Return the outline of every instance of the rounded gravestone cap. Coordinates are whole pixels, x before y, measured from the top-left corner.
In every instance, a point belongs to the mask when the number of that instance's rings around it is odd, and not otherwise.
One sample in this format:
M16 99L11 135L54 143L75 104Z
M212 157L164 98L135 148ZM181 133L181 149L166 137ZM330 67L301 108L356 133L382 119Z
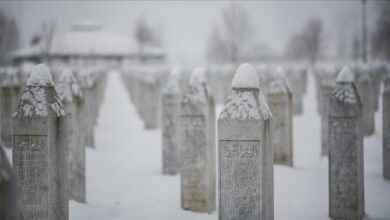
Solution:
M278 66L275 71L274 77L277 79L281 79L285 78L285 71L283 67L282 66Z
M75 80L72 69L68 67L64 68L59 79L59 82L75 82Z
M40 65L37 65L33 68L29 77L27 81L27 86L54 86L54 82L53 81L52 76L47 66L43 64L38 64Z
M205 69L200 67L197 67L193 72L190 79L189 83L193 85L193 84L204 83L206 82L205 71Z
M346 66L344 67L343 68L338 75L337 80L337 82L341 82L348 83L354 82L354 75L350 69L350 68Z
M259 89L259 79L255 69L250 64L246 63L245 63L241 65L240 65L235 74L232 81L232 88L240 89L241 88L255 88Z

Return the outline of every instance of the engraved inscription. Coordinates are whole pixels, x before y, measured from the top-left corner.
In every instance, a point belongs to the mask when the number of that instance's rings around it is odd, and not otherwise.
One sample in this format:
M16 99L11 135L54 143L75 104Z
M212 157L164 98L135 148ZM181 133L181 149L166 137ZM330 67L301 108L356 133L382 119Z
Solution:
M15 167L14 167L18 185L18 191L21 205L23 208L22 216L26 219L48 219L48 151L46 142L47 136L14 135L14 145L15 151L14 161Z
M219 182L220 188L220 211L222 219L260 219L261 199L260 171L261 167L260 162L260 141L221 141L219 142L221 151L220 158L220 178Z

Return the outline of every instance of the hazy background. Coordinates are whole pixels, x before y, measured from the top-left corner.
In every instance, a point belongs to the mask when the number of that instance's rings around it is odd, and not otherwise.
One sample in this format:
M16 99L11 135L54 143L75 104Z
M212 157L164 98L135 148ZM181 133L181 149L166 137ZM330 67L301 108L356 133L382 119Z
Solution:
M166 53L169 61L173 62L204 63L207 43L212 27L221 23L221 10L229 5L230 1L84 1L1 1L0 6L6 12L15 17L20 28L20 36L21 46L27 45L34 33L38 32L44 21L54 21L56 25L56 30L59 34L66 31L71 25L86 17L99 23L113 31L129 37L133 37L135 19L142 16L156 29ZM309 19L315 17L321 19L323 23L324 53L331 58L337 51L337 41L340 40L340 35L361 35L361 16L360 18L361 1L345 1L341 0L333 1L323 1L293 0L291 1L240 1L236 3L246 11L251 21L254 31L254 39L260 47L275 55L282 54L291 35L300 31ZM376 14L371 12L373 2L368 2L368 29L375 19Z

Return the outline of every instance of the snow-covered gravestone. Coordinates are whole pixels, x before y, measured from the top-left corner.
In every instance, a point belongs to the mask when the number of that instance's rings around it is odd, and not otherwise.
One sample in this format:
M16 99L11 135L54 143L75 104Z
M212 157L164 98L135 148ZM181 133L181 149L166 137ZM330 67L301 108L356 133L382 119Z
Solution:
M364 135L370 135L374 133L375 125L375 103L373 83L371 78L369 72L368 66L364 65L357 67L356 73L357 77L356 78L356 84L361 100L363 104L362 117L362 123Z
M55 90L51 74L45 65L39 63L32 71L22 94L16 111L13 115L13 167L15 171L19 204L23 219L55 220L68 220L67 168L67 118L64 111L62 103Z
M68 128L68 171L69 193L69 198L79 202L85 202L86 198L85 183L86 185L85 174L85 165L86 159L85 144L82 126L83 121L82 112L82 96L80 88L74 77L71 68L65 68L62 72L56 87L59 97L63 104L66 115L70 117L70 125Z
M200 68L196 68L192 74L188 86L181 103L181 170L181 204L183 209L199 212L206 212L211 213L215 208L215 193L216 195L215 184L216 179L215 172L216 168L215 147L215 111L214 102L205 79L205 75L204 70Z
M383 91L382 100L383 128L383 174L384 178L390 180L390 73L387 73L384 79L384 87Z
M0 102L1 110L0 124L1 128L1 137L2 145L10 148L12 145L12 114L16 107L18 99L20 95L20 86L18 77L17 73L14 69L8 68L5 75L3 77L1 84L1 99L0 97L1 103Z
M270 143L274 152L274 164L282 164L292 166L293 164L293 147L292 124L292 95L283 67L278 67L269 83L267 95L268 104L273 115L273 119L270 123Z
M11 166L6 156L4 149L0 145L0 219L5 220L20 220L17 204L16 189L14 174L12 170Z
M323 70L319 84L320 101L319 106L320 106L321 122L321 155L326 156L328 156L329 133L328 124L328 115L329 99L336 86L336 79L337 75L335 75L335 71L337 71L332 67L327 67L327 68Z
M219 220L231 220L236 219L244 220L265 219L269 220L273 219L274 208L273 179L273 152L269 137L269 124L272 116L266 101L259 87L259 82L257 74L254 68L248 64L242 64L238 69L232 81L232 93L228 98L220 115L218 121L218 138L219 144L218 149L219 161L218 165L219 171Z
M353 78L353 74L348 67L344 67L338 76L336 88L333 92L329 102L329 198L330 204L329 216L333 219L362 219L364 212L364 182L363 149L362 116L362 106L359 95L355 86Z
M180 112L181 92L179 82L178 69L174 69L171 74L169 81L163 91L161 100L162 106L162 118L161 116L162 124L162 147L163 151L162 166L163 166L162 170L163 174L169 174L173 175L179 173L180 169Z

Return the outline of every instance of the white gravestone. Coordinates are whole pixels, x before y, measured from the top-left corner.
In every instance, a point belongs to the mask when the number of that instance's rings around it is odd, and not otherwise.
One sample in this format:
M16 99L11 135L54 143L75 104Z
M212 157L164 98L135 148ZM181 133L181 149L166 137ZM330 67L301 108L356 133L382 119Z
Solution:
M246 220L263 219L272 220L274 216L273 169L273 151L270 144L269 133L269 124L272 116L266 101L259 87L259 81L258 76L254 68L248 64L242 64L238 69L232 81L232 92L225 104L223 109L218 119L218 155L219 181L218 185L219 191L219 220Z
M21 96L19 104L13 116L13 166L16 176L17 189L19 204L23 219L46 220L68 220L67 168L67 118L64 111L62 103L55 90L51 74L45 65L39 64L32 70L26 86Z
M338 76L336 88L332 94L329 103L329 205L329 216L333 219L362 219L364 215L364 175L363 152L362 112L362 106L360 98L353 79L353 74L348 67L344 67Z
M207 84L205 80L205 75L204 70L200 68L196 68L192 74L187 90L184 95L181 105L181 197L181 204L183 209L199 212L206 212L210 213L215 210L215 196L216 192L215 187L216 178L215 134L215 111L214 102Z

